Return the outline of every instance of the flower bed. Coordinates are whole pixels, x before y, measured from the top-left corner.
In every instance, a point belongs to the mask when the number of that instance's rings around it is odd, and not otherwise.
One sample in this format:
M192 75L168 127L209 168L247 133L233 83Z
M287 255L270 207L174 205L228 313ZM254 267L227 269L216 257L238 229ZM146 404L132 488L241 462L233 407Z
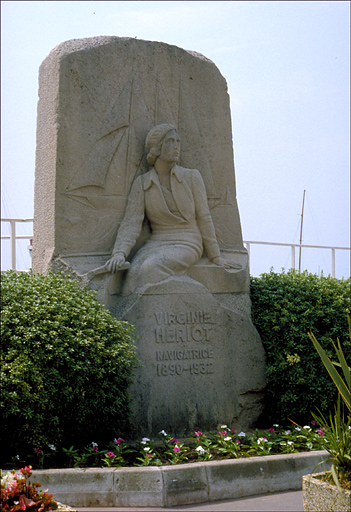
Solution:
M163 429L159 434L159 438L152 440L146 437L136 442L126 442L122 437L117 437L101 450L95 441L82 449L73 447L58 449L50 444L45 450L41 447L35 447L33 455L25 459L18 455L11 460L9 467L18 467L29 463L35 468L65 468L154 466L179 464L190 462L244 458L277 454L287 454L320 450L324 448L323 443L324 430L316 425L300 427L294 424L288 428L283 428L276 425L266 430L257 430L249 433L237 432L226 425L221 425L217 431L206 433L196 430L191 437L185 440L180 440L168 434Z

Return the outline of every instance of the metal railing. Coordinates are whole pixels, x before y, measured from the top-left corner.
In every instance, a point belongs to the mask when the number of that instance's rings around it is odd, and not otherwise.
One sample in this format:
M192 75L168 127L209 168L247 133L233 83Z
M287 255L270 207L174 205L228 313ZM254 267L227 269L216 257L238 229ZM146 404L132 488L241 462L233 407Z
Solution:
M243 241L248 253L250 259L250 244L271 245L276 246L291 247L291 268L296 268L296 260L295 255L296 257L295 249L298 248L301 250L301 248L328 249L331 251L332 272L331 273L332 277L335 277L335 250L346 250L351 251L351 248L347 247L330 246L312 245L304 244L300 244L294 243L296 244L284 243L272 242L250 241Z
M336 250L351 250L351 248L347 247L327 246L290 243L267 242L255 241L243 241L248 253L250 259L250 254L251 244L291 247L291 268L296 268L296 248L304 248L325 249L329 249L331 252L332 272L332 276L335 277L335 254ZM10 239L11 247L11 268L16 270L16 239L25 239L32 240L34 235L16 235L16 223L20 223L33 222L33 218L26 218L22 219L12 218L2 218L0 222L5 222L10 223L10 235L1 235L1 239Z
M29 235L22 235L16 234L16 223L24 223L33 222L33 218L1 218L1 222L6 222L10 224L10 235L1 235L1 239L9 239L11 247L11 268L16 270L16 240L21 239L33 240L33 234Z

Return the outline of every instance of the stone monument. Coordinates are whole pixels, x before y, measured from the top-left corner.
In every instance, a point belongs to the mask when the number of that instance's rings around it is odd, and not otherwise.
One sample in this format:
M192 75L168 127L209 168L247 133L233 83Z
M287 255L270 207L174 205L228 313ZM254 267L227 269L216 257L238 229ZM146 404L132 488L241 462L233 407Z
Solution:
M54 48L40 66L35 191L33 270L39 272L62 270L76 277L83 286L96 291L97 297L116 318L135 324L137 352L142 365L131 389L133 400L133 436L155 435L162 429L180 436L190 434L195 428L212 429L223 423L242 429L252 426L262 410L265 361L263 347L251 320L250 307L248 254L243 245L236 195L229 102L226 82L215 65L202 55L162 43L115 37L98 37L65 42Z

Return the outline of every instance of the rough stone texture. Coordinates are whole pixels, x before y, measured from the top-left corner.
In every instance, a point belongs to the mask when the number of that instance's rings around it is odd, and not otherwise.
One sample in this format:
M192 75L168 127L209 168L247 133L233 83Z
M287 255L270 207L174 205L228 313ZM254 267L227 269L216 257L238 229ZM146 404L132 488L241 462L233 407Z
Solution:
M88 39L67 41L54 49L40 66L35 191L33 269L37 272L62 270L78 278L84 286L96 290L98 299L119 319L126 319L136 326L137 348L142 364L132 391L134 398L134 435L155 435L162 428L179 436L187 434L194 428L212 429L222 423L243 429L253 425L261 412L265 377L265 356L259 337L251 322L250 311L248 255L243 245L236 195L229 99L226 82L213 62L201 55L162 43L115 37L97 37ZM205 189L202 197L206 197L221 255L234 268L228 269L213 264L205 255L182 276L176 276L126 296L123 292L128 269L115 274L94 272L109 261L119 227L125 214L128 195L138 176L148 171L144 143L150 128L161 123L169 123L176 127L181 143L179 166L199 170ZM133 267L133 258L151 233L146 222L129 258Z
M253 326L249 325L245 317L222 306L219 300L199 284L197 293L180 293L182 282L167 287L167 295L161 294L161 285L153 287L154 293L116 301L116 314L134 323L138 333L142 333L137 342L138 355L143 365L132 390L134 415L132 423L136 428L136 435L155 435L163 429L178 436L184 436L198 428L209 430L217 428L222 422L235 428L246 428L261 409L262 367L263 349L259 338Z
M139 468L71 469L39 470L33 471L33 476L54 494L55 498L74 507L101 507L105 506L124 507L138 507L142 506L167 507L227 499L235 499L248 496L254 496L262 493L301 490L303 476L311 472L316 465L328 458L328 453L323 451L306 453L256 457L245 459L199 462L174 466L166 466ZM321 467L325 470L330 468L330 463L324 463ZM322 507L317 512L328 510ZM101 478L96 477L101 472Z
M39 470L33 471L33 476L42 484L43 488L48 488L57 500L70 506L90 507L93 506L110 507L115 505L115 483L114 472L107 468L99 468L77 469L72 468L63 470Z
M57 46L42 63L39 74L39 93L37 135L33 269L45 272L57 256L87 254L86 259L73 267L83 271L89 270L90 257L99 257L103 263L111 252L116 236L118 226L123 216L130 187L134 177L147 170L144 151L145 138L151 126L166 122L176 125L182 141L180 165L200 171L204 180L218 240L223 249L243 251L240 222L236 199L230 114L226 82L212 62L201 55L162 43L115 37L98 37L68 41Z
M141 506L163 506L163 491L162 474L159 467L150 467L147 472L142 468L126 468L121 471L114 472L115 492L115 499L119 506L134 507Z
M341 494L335 486L321 480L315 477L323 473L317 473L313 475L305 475L303 478L303 512L351 512L351 491L345 490Z

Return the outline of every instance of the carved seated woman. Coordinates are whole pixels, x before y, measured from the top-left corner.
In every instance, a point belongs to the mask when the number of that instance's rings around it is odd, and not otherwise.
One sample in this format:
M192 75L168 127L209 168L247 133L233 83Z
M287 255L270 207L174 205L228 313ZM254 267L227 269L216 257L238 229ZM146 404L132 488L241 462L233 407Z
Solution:
M151 167L149 171L135 179L130 192L124 217L119 228L111 259L106 264L110 272L115 272L124 266L126 259L140 235L145 214L151 224L151 235L132 259L124 288L124 293L129 293L146 285L158 283L173 276L184 276L188 269L200 260L204 249L210 261L225 268L241 268L221 257L210 212L208 206L205 186L199 171L183 168L177 165L180 152L180 138L175 128L167 123L152 128L147 136L145 145L148 163Z

